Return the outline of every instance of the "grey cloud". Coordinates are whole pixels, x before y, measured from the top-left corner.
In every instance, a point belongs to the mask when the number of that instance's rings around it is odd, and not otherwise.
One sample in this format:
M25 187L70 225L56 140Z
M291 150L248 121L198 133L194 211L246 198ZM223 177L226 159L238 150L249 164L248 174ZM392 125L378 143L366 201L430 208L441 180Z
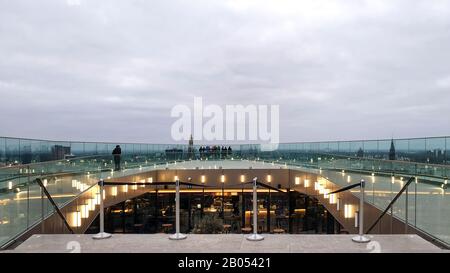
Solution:
M81 0L72 0L12 1L0 0L0 125L0 135L43 138L153 142L170 142L170 108L177 104L192 105L194 96L203 96L206 103L223 104L279 104L281 109L281 141L322 140L449 135L450 69L450 4L446 1L403 0L367 1L276 1L232 0L216 1L198 0L183 1L135 0L131 1Z

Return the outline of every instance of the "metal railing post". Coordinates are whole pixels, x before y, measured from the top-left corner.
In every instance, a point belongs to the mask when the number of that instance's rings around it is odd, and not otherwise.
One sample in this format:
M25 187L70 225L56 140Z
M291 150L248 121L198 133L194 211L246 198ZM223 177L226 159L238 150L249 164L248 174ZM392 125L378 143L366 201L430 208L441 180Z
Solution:
M100 209L99 213L100 217L100 232L97 234L93 235L93 239L106 239L112 237L112 235L108 233L104 232L104 202L103 197L104 185L104 181L102 178L99 182L100 200Z
M364 206L365 200L364 202L365 196L365 180L361 180L360 189L360 205L358 217L359 223L359 235L352 238L352 241L358 243L367 243L371 241L370 239L364 236Z
M169 235L169 239L174 240L182 240L187 238L188 237L184 234L181 234L180 231L180 181L178 180L176 180L176 224L176 233L170 236Z
M408 219L409 221L408 217L409 201L409 187L407 187L405 193L406 194L405 199L405 234L408 234L408 228L409 226Z
M40 187L41 199L41 233L44 234L45 234L45 232L44 227L45 229L44 222L45 217L44 206L44 191L42 187Z
M257 217L258 212L257 203L257 180L256 176L253 180L253 234L247 237L247 240L252 241L259 241L264 240L264 237L258 234Z

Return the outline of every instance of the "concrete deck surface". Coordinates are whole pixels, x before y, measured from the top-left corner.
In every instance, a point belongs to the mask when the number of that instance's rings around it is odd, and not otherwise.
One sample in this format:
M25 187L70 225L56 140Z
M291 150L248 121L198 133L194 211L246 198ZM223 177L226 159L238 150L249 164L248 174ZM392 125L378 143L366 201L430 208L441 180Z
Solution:
M238 234L211 235L189 234L187 239L179 241L170 241L167 234L114 234L112 238L103 240L93 240L91 235L34 235L15 249L7 252L25 253L29 252L36 253L68 253L72 252L93 253L168 253L172 252L181 253L369 253L373 252L390 253L437 253L445 251L416 235L379 235L367 236L373 240L368 244L360 244L352 242L351 238L355 235L277 235L267 234L264 241L256 242L247 241L244 235Z

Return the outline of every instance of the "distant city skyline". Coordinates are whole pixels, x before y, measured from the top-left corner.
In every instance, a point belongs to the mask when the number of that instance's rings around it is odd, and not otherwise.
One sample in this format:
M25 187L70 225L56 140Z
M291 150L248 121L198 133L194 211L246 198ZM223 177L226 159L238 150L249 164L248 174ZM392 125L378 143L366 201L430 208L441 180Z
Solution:
M156 143L176 143L171 138L171 126L175 119L170 117L170 109L177 104L192 105L194 96L203 97L207 104L227 105L276 104L280 106L280 142L328 141L402 138L450 135L450 68L448 64L450 59L450 1L388 1L324 1L280 1L230 0L218 1L196 0L153 1L53 0L19 1L0 1L0 99L0 136L58 140Z

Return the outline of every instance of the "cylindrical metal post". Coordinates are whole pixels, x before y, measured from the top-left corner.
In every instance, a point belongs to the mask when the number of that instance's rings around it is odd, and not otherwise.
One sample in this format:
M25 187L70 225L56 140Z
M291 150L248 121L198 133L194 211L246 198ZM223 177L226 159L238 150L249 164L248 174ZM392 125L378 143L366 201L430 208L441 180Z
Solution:
M246 211L245 200L244 188L242 185L242 196L241 211L242 211L241 216L242 214L241 220L242 224L241 222L242 227L240 228L244 228L245 226L246 219L245 216Z
M363 232L364 215L364 211L365 193L365 182L363 179L361 182L361 187L360 185L361 190L360 194L361 194L360 203L360 207L359 228L359 235L362 236L364 231Z
M178 180L176 180L176 223L176 233L170 236L169 239L174 240L180 240L185 239L188 237L185 235L180 233L180 181Z
M201 211L201 217L203 220L204 213L205 197L205 189L203 186L202 191L202 196Z
M253 182L253 234L247 237L247 240L252 241L260 241L264 239L264 237L258 234L257 217L258 212L257 203L257 178L254 178Z
M408 234L408 229L409 225L408 220L409 198L409 186L406 188L405 195L406 193L405 198L405 234Z
M390 231L392 235L393 233L393 219L394 215L393 212L393 208L394 204L393 204L390 209ZM391 183L391 199L392 201L394 197L393 188L393 183ZM393 176L394 178L394 175Z
M225 220L224 205L224 183L222 183L222 188L221 203L221 209L222 219Z
M99 181L100 200L100 209L99 213L100 217L100 231L99 233L94 235L93 238L94 239L106 239L112 237L112 235L108 233L104 232L104 202L103 197L104 185L104 181L103 179Z
M358 215L359 219L359 235L355 237L352 238L352 241L359 243L367 243L371 241L370 239L364 236L364 218L365 190L365 181L361 179L360 186L360 206Z
M417 186L418 182L416 180L414 191L414 226L417 227Z

